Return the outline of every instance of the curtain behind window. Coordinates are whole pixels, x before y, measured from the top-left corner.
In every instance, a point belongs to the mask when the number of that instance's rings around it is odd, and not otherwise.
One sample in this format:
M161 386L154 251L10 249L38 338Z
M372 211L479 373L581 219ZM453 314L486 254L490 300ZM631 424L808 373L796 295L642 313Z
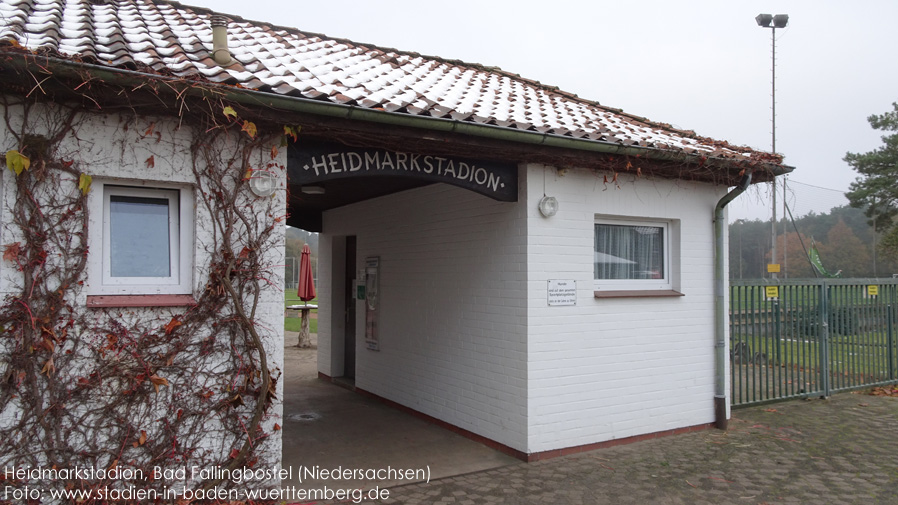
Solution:
M595 279L607 280L650 279L664 279L663 260L663 235L664 231L663 227L595 224Z

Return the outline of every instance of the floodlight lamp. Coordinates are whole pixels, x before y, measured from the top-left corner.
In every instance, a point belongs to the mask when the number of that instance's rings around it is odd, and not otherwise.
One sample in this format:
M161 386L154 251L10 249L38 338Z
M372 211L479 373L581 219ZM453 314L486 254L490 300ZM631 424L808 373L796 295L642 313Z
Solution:
M775 17L769 14L759 14L755 19L759 26L764 27L770 27L771 23Z
M785 14L778 14L773 17L773 23L775 28L783 28L787 26L789 18L789 16Z

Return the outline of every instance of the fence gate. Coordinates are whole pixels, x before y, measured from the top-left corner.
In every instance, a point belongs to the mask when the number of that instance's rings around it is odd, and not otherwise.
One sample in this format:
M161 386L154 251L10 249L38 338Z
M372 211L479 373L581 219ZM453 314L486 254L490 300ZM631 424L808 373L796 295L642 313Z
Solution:
M808 396L828 396L834 392L889 383L898 381L898 354L894 333L898 280L868 279L786 280L732 281L730 295L730 343L731 403L735 406Z

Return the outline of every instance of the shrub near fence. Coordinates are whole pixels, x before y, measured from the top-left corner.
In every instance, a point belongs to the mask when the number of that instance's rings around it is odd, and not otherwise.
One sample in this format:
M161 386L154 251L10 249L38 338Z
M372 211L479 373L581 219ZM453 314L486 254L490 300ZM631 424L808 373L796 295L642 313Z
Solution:
M733 405L745 405L811 395L828 396L833 392L893 382L898 378L898 355L893 328L896 318L896 301L898 297L898 279L804 279L785 280L733 281L731 285L730 310L731 401ZM776 297L766 291L769 286L777 286Z

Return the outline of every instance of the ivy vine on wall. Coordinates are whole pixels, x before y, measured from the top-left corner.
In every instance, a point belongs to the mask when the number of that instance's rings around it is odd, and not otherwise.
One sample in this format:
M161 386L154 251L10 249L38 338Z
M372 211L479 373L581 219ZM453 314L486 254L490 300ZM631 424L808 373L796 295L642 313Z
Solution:
M148 83L141 90L105 83L86 73L79 88L67 83L65 100L45 87L28 92L6 85L0 90L7 166L3 206L1 274L10 288L0 304L0 467L55 470L64 478L44 481L45 486L71 490L98 490L110 486L130 486L161 491L172 488L196 491L236 486L224 473L207 472L180 480L181 468L230 469L276 466L280 454L277 385L280 372L269 354L281 343L264 324L267 296L282 300L279 262L284 240L284 195L257 199L245 187L255 170L284 171L278 149L299 130L269 121L243 119L249 112L192 82ZM120 119L121 145L108 145L107 155L124 152L130 142L168 142L157 121L190 138L184 171L191 175L198 225L205 233L198 239L193 305L185 307L89 308L85 307L87 274L90 225L88 200L92 195L92 160L84 153L96 151L89 127L98 116ZM146 105L136 106L137 96L153 98L165 104L148 117ZM4 478L3 486L24 487L29 479ZM91 474L65 473L71 469L93 469ZM110 107L109 96L128 96ZM147 172L161 160L146 158Z

